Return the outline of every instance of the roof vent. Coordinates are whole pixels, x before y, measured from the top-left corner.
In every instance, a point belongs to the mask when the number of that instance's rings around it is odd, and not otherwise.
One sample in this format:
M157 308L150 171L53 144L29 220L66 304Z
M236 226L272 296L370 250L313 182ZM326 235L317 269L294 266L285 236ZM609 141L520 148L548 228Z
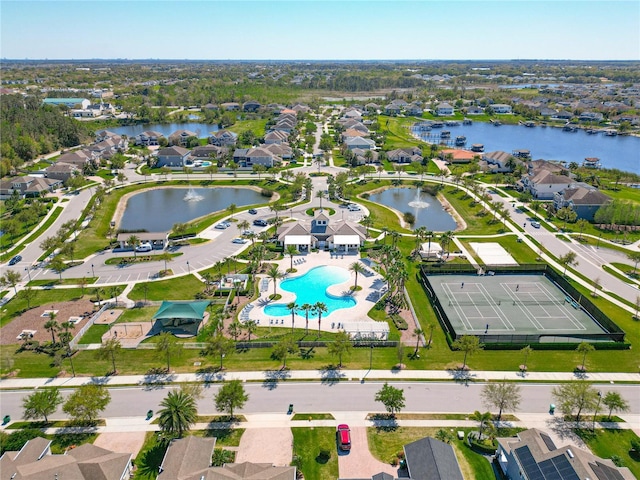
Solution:
M574 456L573 452L569 449L567 449L567 453L570 458L574 458Z

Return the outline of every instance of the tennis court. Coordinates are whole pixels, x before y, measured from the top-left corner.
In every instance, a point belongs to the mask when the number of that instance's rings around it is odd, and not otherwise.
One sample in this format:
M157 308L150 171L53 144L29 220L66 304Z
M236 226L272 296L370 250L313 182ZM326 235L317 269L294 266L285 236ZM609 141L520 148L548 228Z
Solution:
M544 275L517 274L515 275L441 275L429 276L429 281L439 301L441 307L457 335L501 336L506 335L538 335L548 337L573 337L577 339L607 333L592 317L581 308L575 300L567 295Z

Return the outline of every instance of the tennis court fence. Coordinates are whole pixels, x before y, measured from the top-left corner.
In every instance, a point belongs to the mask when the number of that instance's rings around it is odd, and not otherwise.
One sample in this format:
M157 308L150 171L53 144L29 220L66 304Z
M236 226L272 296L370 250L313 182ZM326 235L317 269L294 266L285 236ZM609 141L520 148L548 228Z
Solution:
M542 300L544 301L526 300L500 299L486 301L488 300L470 301L458 301L454 299L448 302L448 306L499 306L503 305L520 306L552 306L550 305L562 306L567 304L572 305L571 301L563 300Z

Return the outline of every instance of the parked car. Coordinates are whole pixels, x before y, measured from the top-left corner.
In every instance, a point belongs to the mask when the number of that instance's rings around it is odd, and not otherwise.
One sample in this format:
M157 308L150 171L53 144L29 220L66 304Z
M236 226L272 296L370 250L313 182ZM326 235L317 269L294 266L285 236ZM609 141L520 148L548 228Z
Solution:
M348 210L351 211L359 211L362 209L357 205L351 204L353 205L349 205Z
M152 247L151 243L146 242L138 245L135 249L138 252L148 252L152 251L153 247Z
M234 238L232 241L232 243L239 244L244 244L248 242L248 240L247 239L238 237L239 238Z
M255 233L253 230L249 229L242 231L242 235L245 236L251 235Z
M536 228L540 228L540 223L536 221L532 221L531 224L532 227Z
M11 258L8 264L12 266L20 262L22 259L21 255L15 255L15 256Z
M228 222L222 222L216 225L215 226L216 229L225 229L229 227L230 225L230 223Z
M248 212L249 214L256 215L258 213L256 209L249 209Z
M265 220L261 219L257 219L253 221L253 225L258 226L264 227L268 225L268 222Z
M346 424L340 424L337 428L337 439L340 450L347 451L351 449L351 445L350 430L349 426Z

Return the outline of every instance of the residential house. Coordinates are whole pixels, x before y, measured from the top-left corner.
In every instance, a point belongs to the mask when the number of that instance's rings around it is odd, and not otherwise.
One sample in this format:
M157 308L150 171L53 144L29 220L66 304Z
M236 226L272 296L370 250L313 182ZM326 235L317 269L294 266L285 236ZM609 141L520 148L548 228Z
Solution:
M556 115L557 111L555 109L544 106L544 107L539 108L539 114L544 117L551 117L555 115Z
M254 165L263 165L268 168L272 168L275 164L280 162L280 158L276 157L270 150L265 147L253 147L248 149L235 149L233 156L233 160L242 167L248 167L250 168Z
M542 200L550 200L554 199L555 194L561 192L570 185L573 181L569 176L555 173L545 169L540 169L533 175L529 174L524 176L521 181L524 191L528 190L535 199Z
M492 172L498 173L511 172L517 164L522 162L516 159L512 154L502 151L494 151L492 152L484 153L481 158L486 162Z
M61 187L63 183L60 179L28 176L18 176L10 179L0 181L0 199L6 199L11 197L15 191L21 198L28 197L37 197L48 192L52 192Z
M243 111L248 112L256 112L261 108L261 104L259 102L250 100L250 101L245 102L242 107Z
M598 112L582 112L579 117L579 121L584 122L601 122L604 118L602 113Z
M384 113L387 115L393 116L398 115L400 114L402 110L401 107L395 104L392 103L387 105L384 108Z
M288 142L289 135L283 131L271 131L264 135L264 144L280 144Z
M204 145L196 147L190 151L189 159L196 161L209 160L222 158L227 154L229 150L227 147L223 147L215 145Z
M362 120L362 113L356 109L352 108L351 108L342 114L343 118L352 119L360 121Z
M51 440L39 437L30 440L18 451L6 451L0 458L0 474L2 479L27 480L57 479L90 480L122 480L129 479L132 474L132 455L128 453L116 453L87 443L67 450L64 454L51 454Z
M240 109L240 104L236 102L227 102L220 104L221 108L227 111L236 111Z
M173 146L158 150L157 155L156 167L161 167L165 166L170 167L176 167L183 168L186 159L190 153L189 149L177 146Z
M232 480L296 480L296 467L290 466L275 466L271 464L246 462L240 463L228 463L221 467L211 467L211 460L217 438L188 436L180 439L175 439L171 441L160 466L160 472L156 480L221 480L225 479Z
M372 103L367 103L365 106L366 111L372 113L377 113L380 109L381 108L378 104L371 102Z
M160 139L165 137L162 133L155 131L146 131L139 134L135 137L135 141L136 145L151 146L155 146L159 145Z
M116 137L121 137L120 135L110 131L106 130L101 130L96 133L96 140L95 138L96 143L103 141L109 138Z
M226 130L220 130L216 132L212 132L208 138L208 143L213 145L220 146L235 146L238 138L238 135L234 132Z
M376 146L374 141L370 139L362 137L352 137L347 139L344 143L349 150L354 150L352 149L358 148L364 150L373 150Z
M476 153L467 150L457 149L444 149L439 153L439 157L444 160L451 164L456 164L469 163L475 159L477 155Z
M379 159L379 153L373 150L364 150L356 148L351 151L355 158L355 164L360 165L364 165L372 163L378 163Z
M481 115L485 113L483 108L482 108L478 106L470 106L465 109L467 115Z
M348 138L361 137L366 137L370 136L368 131L363 131L353 128L349 128L342 132L341 137L343 142L347 140Z
M260 147L268 151L274 155L284 160L288 160L293 158L293 149L287 144L264 144Z
M83 149L81 150L77 150L73 152L68 152L61 155L56 161L56 163L63 163L72 164L77 166L82 169L88 164L93 166L97 166L99 158L97 154L87 149Z
M553 115L552 114L551 119L556 120L567 120L567 121L573 118L573 114L570 112L564 110L560 110Z
M70 178L82 173L81 169L77 165L60 162L56 162L56 163L44 169L45 177L48 178L58 180L64 182Z
M333 225L328 216L319 211L310 222L303 220L286 223L279 228L277 234L278 244L282 246L294 245L299 252L309 252L312 248L329 249L341 252L357 252L366 240L366 229L358 223L347 220L337 222Z
M512 112L512 108L510 105L504 104L491 104L490 107L494 113L499 114L511 114Z
M426 437L403 446L407 475L396 476L383 472L371 476L371 480L394 480L394 478L410 480L463 480L461 470L453 447L449 444L430 437ZM341 478L340 480L353 480L351 479Z
M421 149L418 147L406 147L408 148L397 149L387 152L386 156L389 161L397 163L401 163L422 162L423 160Z
M110 158L114 154L118 152L124 152L128 146L128 141L119 135L115 135L99 142L95 143L86 149L94 153L97 158Z
M454 113L454 107L448 103L447 102L443 102L439 104L438 104L436 108L436 115L441 116L452 116Z
M169 145L187 146L188 140L189 138L194 137L198 138L198 134L194 132L186 130L179 130L175 132L168 136Z
M297 104L290 108L290 110L291 110L296 113L296 114L300 112L307 113L311 111L311 109L309 106L301 104Z
M498 438L498 448L496 452L496 458L504 475L511 480L578 479L605 480L631 480L636 478L627 467L617 467L611 460L598 457L587 451L572 445L557 447L549 435L535 428L519 432L516 438Z
M584 219L588 221L593 221L595 213L600 207L612 201L611 197L603 193L596 188L586 184L581 184L577 185L571 185L560 192L554 193L554 206L556 210L567 207L573 210L577 215L577 219Z
M423 107L415 102L410 104L405 108L405 112L410 115L421 116L423 112Z

